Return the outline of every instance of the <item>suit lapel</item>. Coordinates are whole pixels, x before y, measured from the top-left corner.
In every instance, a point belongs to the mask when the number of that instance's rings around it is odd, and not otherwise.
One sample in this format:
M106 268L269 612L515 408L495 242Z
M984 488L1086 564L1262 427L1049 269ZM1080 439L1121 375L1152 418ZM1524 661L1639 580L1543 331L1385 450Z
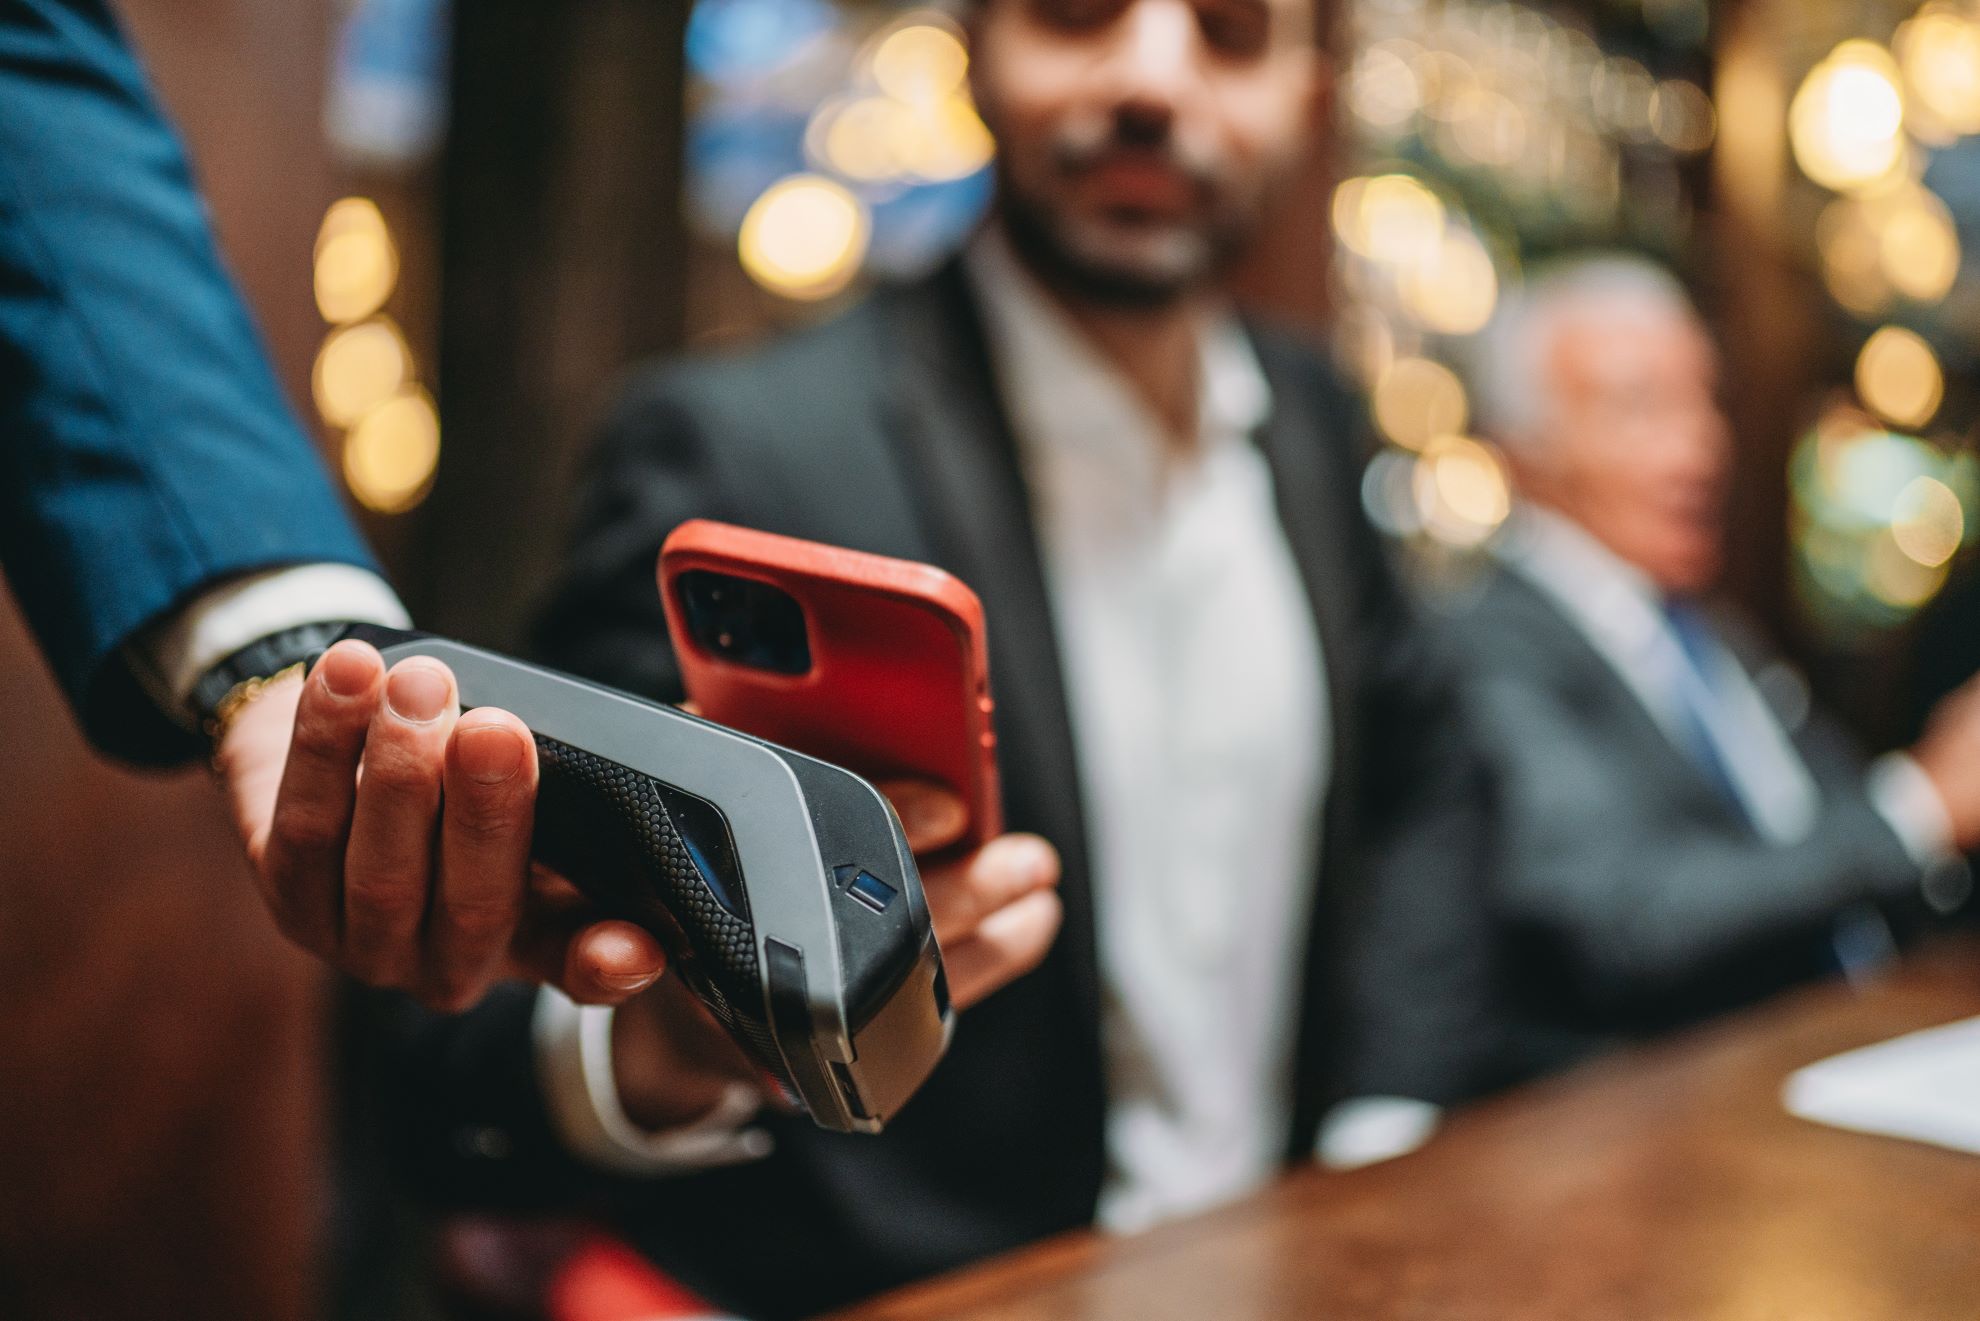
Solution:
M1354 550L1344 519L1356 515L1343 501L1325 446L1345 442L1337 433L1342 419L1323 417L1312 394L1276 353L1261 345L1260 359L1273 393L1273 409L1257 440L1272 471L1276 509L1315 616L1327 672L1328 706L1334 747L1332 782L1337 785L1352 759L1343 755L1343 745L1353 745L1358 715L1350 698L1359 664L1353 620L1353 588L1349 568Z
M1272 412L1258 439L1272 472L1277 513L1314 613L1326 674L1329 727L1313 734L1331 739L1330 771L1312 916L1309 924L1296 1041L1295 1095L1290 1143L1294 1159L1309 1150L1336 1071L1331 1065L1341 1031L1341 980L1348 909L1355 901L1348 884L1357 870L1350 856L1358 786L1359 712L1353 698L1359 686L1361 663L1354 596L1353 492L1343 492L1337 473L1347 466L1336 462L1327 447L1349 443L1341 433L1345 418L1324 415L1325 403L1283 352L1253 336L1274 398Z
M1625 727L1622 733L1645 750L1646 763L1661 762L1665 768L1661 781L1683 787L1700 815L1720 820L1725 827L1744 837L1753 833L1752 823L1690 754L1678 745L1646 707L1642 698L1567 614L1556 600L1515 567L1501 567L1492 589L1503 594L1511 609L1525 616L1524 625L1533 637L1553 636L1552 651L1569 670L1593 710L1612 712Z
M975 309L959 264L952 264L933 278L890 293L882 322L890 339L885 360L898 364L888 392L886 430L905 471L925 540L936 562L976 589L986 609L1004 794L1011 824L1051 839L1066 865L1061 890L1066 919L1053 956L1064 960L1078 999L1076 1020L1092 1038L1097 1063L1099 1019L1097 949L1075 757L1054 626L1027 493Z

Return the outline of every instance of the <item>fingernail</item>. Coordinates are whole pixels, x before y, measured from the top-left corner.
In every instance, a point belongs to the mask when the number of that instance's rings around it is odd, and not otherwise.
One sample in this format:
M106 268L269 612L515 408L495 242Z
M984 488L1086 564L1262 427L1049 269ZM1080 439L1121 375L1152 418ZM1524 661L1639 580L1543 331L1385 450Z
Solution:
M401 718L413 723L427 723L439 718L451 698L451 685L444 672L428 664L406 663L394 668L388 677L387 700L392 711Z
M458 730L456 737L458 763L469 778L485 784L496 784L510 780L522 766L523 750L519 739L508 729L486 726Z
M646 973L611 973L599 972L598 981L607 988L616 991L636 991L644 988L657 979L658 974Z
M1021 850L1017 864L1035 880L1044 880L1052 874L1056 867L1056 854L1046 842L1034 838L1026 838L1018 841Z
M372 670L366 663L362 652L355 646L338 645L328 650L318 662L326 685L332 694L346 698L356 696L368 686Z

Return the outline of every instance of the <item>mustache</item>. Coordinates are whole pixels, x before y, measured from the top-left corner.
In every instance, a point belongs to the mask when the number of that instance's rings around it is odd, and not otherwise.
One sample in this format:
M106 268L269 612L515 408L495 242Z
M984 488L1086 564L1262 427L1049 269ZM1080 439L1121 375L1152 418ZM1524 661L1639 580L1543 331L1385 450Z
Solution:
M1176 135L1165 125L1144 124L1119 116L1094 117L1066 124L1050 143L1053 162L1063 173L1080 174L1117 155L1128 155L1168 167L1197 189L1208 189L1218 183L1218 164L1212 151Z

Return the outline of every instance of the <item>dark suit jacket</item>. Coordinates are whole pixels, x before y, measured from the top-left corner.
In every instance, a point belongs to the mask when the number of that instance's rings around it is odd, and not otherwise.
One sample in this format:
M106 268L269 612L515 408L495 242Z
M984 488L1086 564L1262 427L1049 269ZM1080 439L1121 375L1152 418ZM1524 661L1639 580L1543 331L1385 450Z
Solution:
M143 625L217 579L293 561L370 562L267 365L257 334L213 247L205 210L184 161L106 7L95 0L0 0L0 563L61 683L99 747L132 760L166 760L197 748L140 696L116 650Z
M1688 755L1673 744L1633 692L1552 599L1516 572L1500 568L1454 616L1475 727L1491 762L1500 803L1496 910L1505 932L1513 997L1536 1066L1557 1065L1608 1042L1674 1027L1748 1002L1800 979L1836 970L1832 939L1838 916L1865 903L1885 906L1901 926L1914 919L1921 872L1865 795L1863 761L1835 726L1806 710L1777 709L1818 786L1822 804L1812 833L1796 844L1778 847L1761 839ZM1727 637L1750 670L1761 668L1734 629Z
M1098 976L1087 848L1060 667L1027 499L965 282L953 267L927 282L881 294L844 318L743 358L663 367L636 380L607 429L566 582L541 630L551 662L663 699L681 696L652 575L663 536L687 517L705 516L942 565L974 586L986 607L1009 826L1051 839L1064 856L1065 930L1041 968L962 1016L953 1050L922 1093L880 1138L827 1135L800 1119L773 1123L778 1151L758 1164L604 1192L621 1225L682 1277L750 1315L806 1313L1092 1221L1102 1177L1104 1112ZM1275 473L1281 515L1320 624L1329 675L1336 760L1301 1017L1295 1121L1284 1136L1288 1155L1310 1151L1322 1108L1350 1091L1456 1100L1479 1086L1483 977L1475 864L1482 827L1478 783L1458 730L1455 699L1358 509L1357 467L1349 438L1358 410L1314 356L1274 337L1258 339L1277 409L1261 440ZM408 1109L430 1180L456 1195L539 1200L583 1187L543 1131L523 1049L527 996L411 1032ZM495 1157L454 1157L489 1145L456 1138L479 1127L501 1132Z

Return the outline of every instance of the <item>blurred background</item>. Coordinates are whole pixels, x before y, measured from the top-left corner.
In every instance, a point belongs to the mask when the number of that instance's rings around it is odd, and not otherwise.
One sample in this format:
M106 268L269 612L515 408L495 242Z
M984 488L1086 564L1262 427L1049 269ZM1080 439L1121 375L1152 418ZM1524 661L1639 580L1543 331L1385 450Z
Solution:
M1729 589L1807 670L1817 694L1878 748L1908 736L1926 699L1980 666L1976 353L1980 343L1980 25L1980 0L1582 0L1551 4L1358 0L1337 25L1334 130L1245 280L1259 307L1324 339L1369 394L1376 435L1361 492L1369 515L1427 577L1457 581L1509 512L1500 460L1467 430L1466 347L1525 269L1557 253L1617 246L1654 252L1686 277L1725 344L1727 403L1738 432ZM121 8L193 150L225 244L295 399L417 617L441 632L513 645L553 567L589 431L621 372L654 353L735 342L831 313L872 281L926 270L959 244L989 202L992 143L970 104L960 31L943 11L867 0L475 0L124 1ZM0 762L0 988L0 1301L11 1316L308 1316L363 1237L335 1188L330 988L279 944L228 845L202 774L138 778L90 760L9 608L0 610L0 722L13 755Z

